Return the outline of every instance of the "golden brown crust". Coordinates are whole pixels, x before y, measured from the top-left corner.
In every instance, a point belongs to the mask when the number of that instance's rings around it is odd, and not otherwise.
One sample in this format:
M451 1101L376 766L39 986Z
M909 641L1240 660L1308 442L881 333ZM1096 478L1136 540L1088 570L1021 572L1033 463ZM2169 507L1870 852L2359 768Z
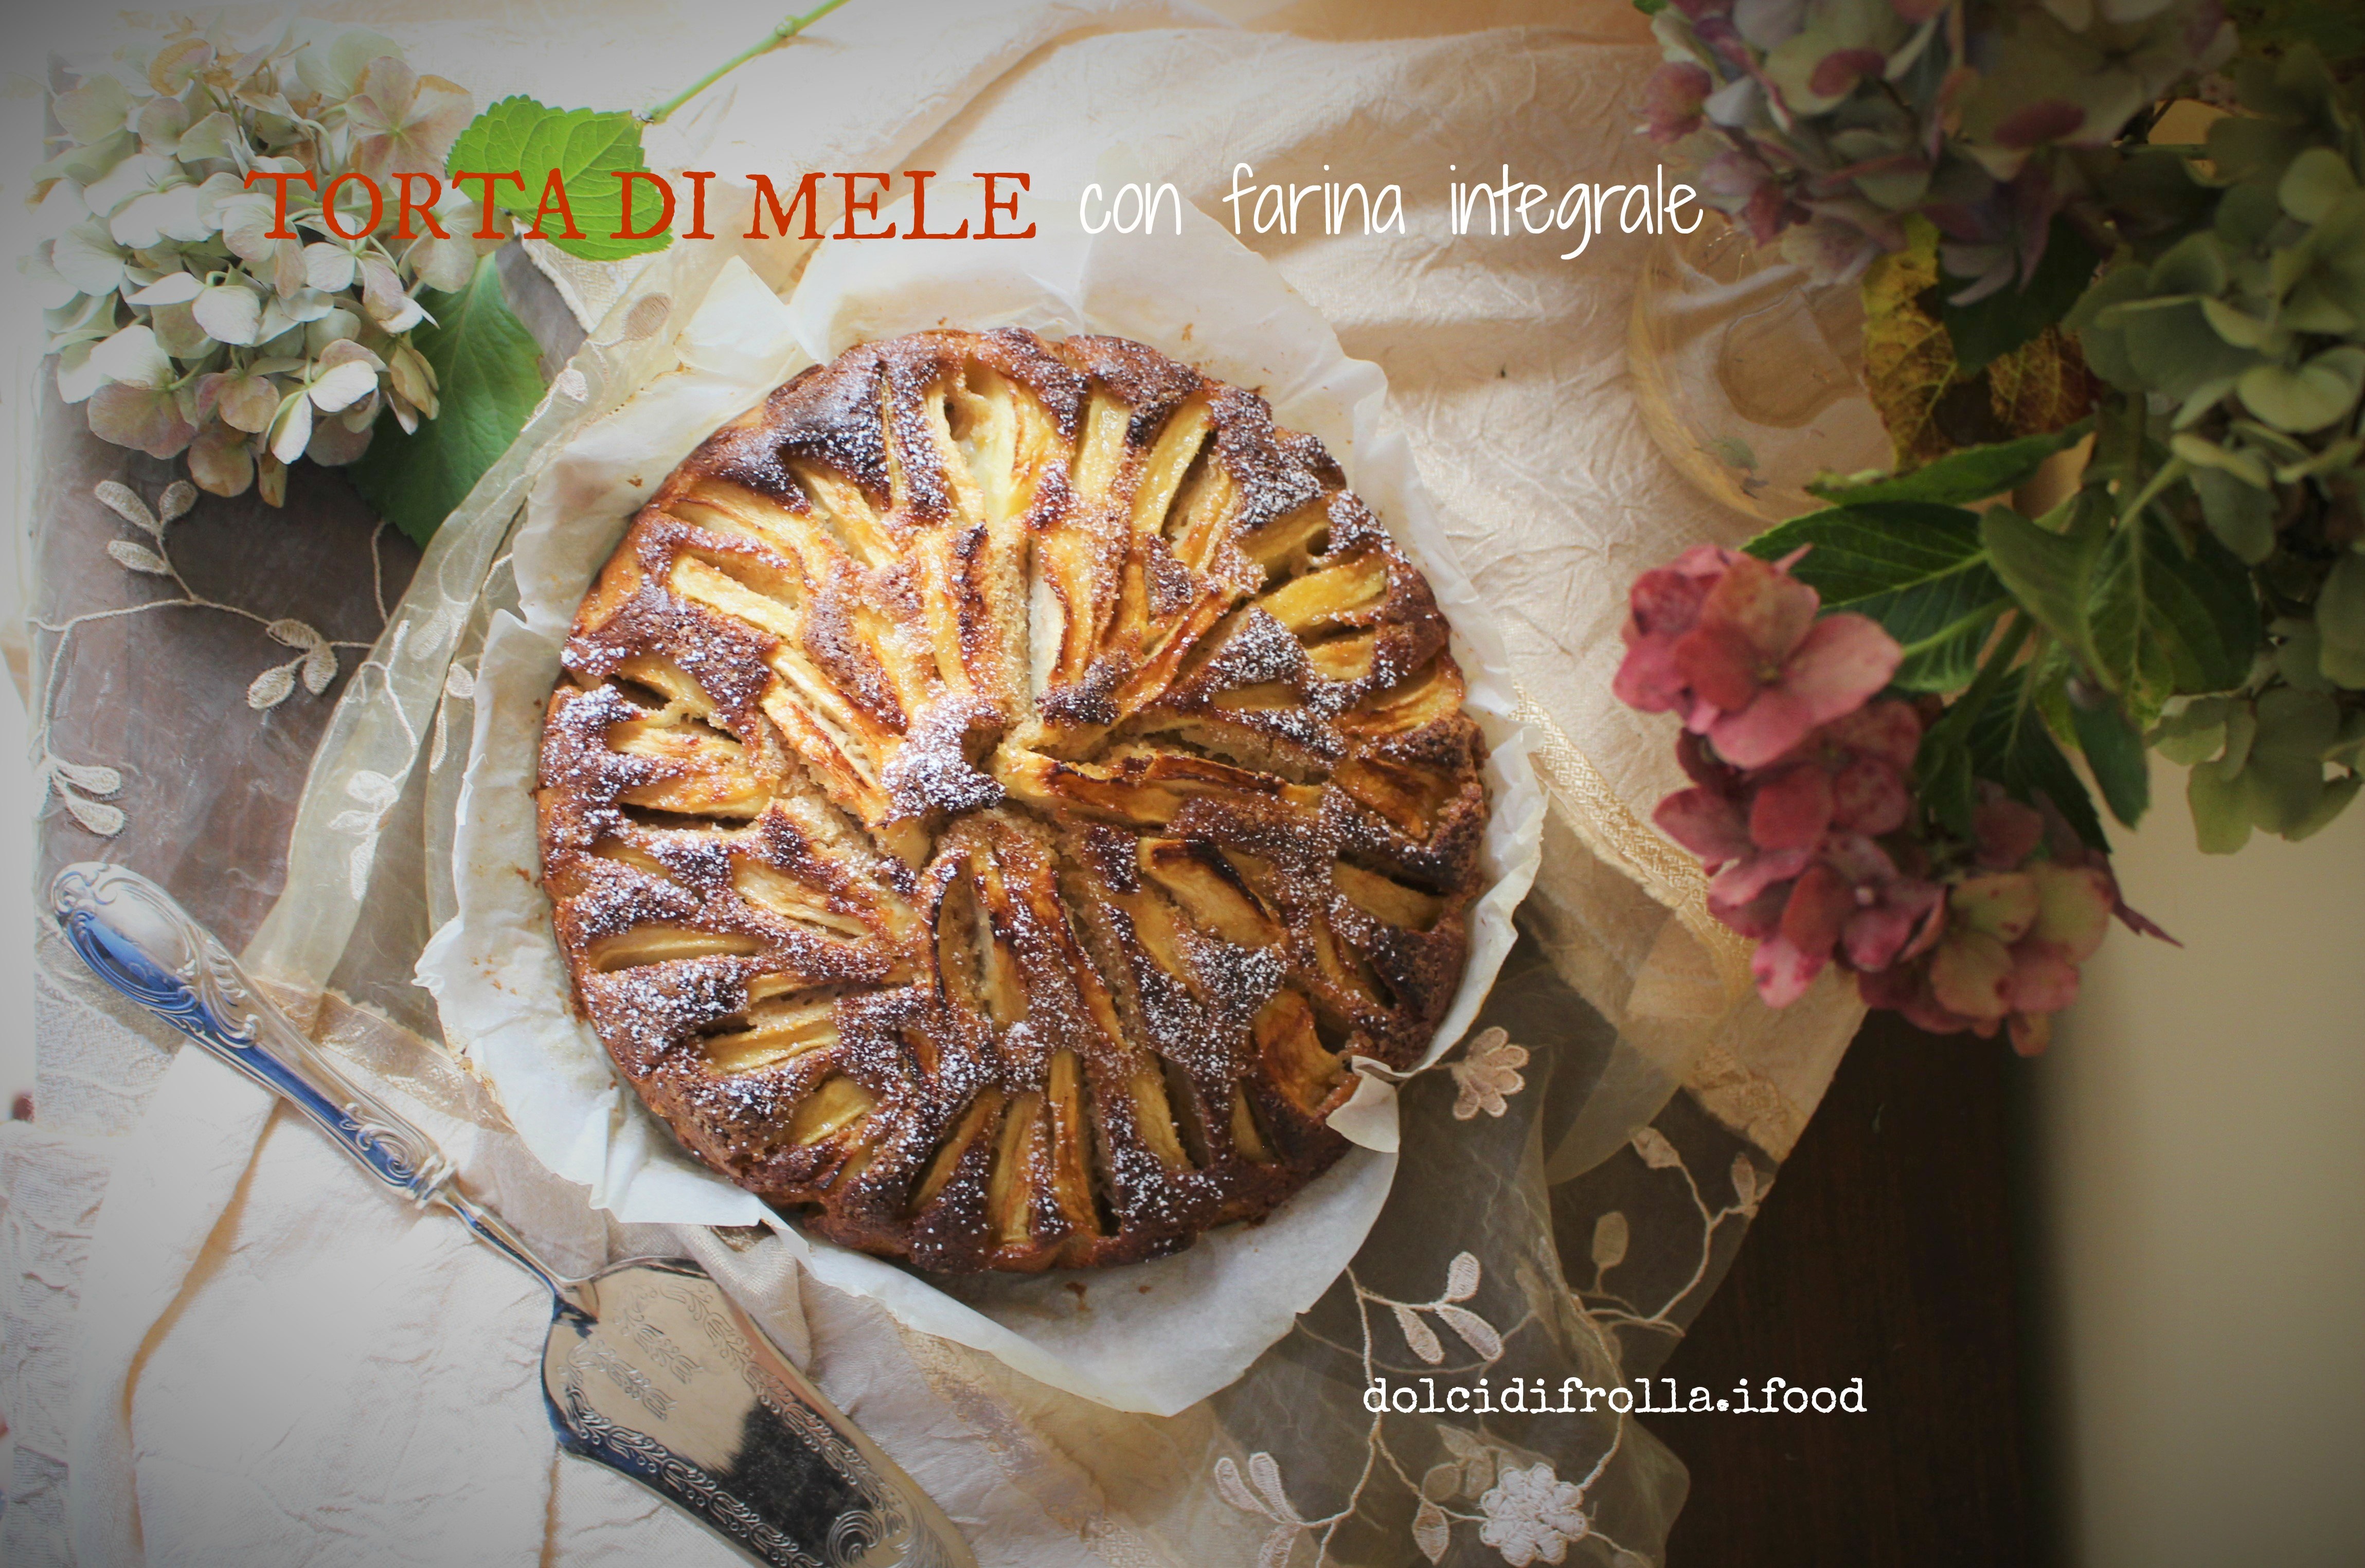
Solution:
M1344 1152L1324 1118L1351 1090L1351 1054L1404 1068L1425 1050L1462 977L1486 810L1482 746L1430 589L1312 438L1275 428L1264 401L1132 342L1096 336L1051 342L1019 330L927 332L859 347L791 381L694 452L635 520L579 611L545 724L538 797L546 884L581 1008L643 1099L703 1161L836 1240L947 1271L1114 1264L1178 1250L1211 1225L1263 1215Z

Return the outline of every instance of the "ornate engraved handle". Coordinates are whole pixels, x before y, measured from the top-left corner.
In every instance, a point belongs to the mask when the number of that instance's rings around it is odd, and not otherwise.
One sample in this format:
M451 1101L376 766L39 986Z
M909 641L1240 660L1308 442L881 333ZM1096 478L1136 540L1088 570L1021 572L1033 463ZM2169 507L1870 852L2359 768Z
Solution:
M84 861L62 868L50 886L50 908L67 941L103 980L161 1017L215 1057L294 1104L384 1184L420 1203L445 1197L453 1167L426 1134L368 1092L349 1082L250 980L226 948L151 879L120 867Z

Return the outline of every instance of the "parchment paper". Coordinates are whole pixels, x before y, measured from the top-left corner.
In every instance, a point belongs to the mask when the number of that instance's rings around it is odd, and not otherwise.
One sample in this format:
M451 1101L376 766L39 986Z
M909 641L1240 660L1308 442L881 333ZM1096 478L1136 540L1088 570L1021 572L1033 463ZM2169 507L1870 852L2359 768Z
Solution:
M1395 1170L1395 1090L1373 1063L1332 1124L1362 1146L1261 1226L1220 1227L1181 1255L1117 1271L942 1281L809 1237L689 1158L618 1079L599 1039L576 1014L542 891L531 790L544 704L559 674L558 651L581 597L638 506L700 441L805 364L825 361L857 342L940 325L1112 332L1149 342L1222 378L1263 390L1281 423L1318 435L1431 582L1470 683L1469 708L1487 736L1492 816L1482 851L1489 887L1472 911L1470 964L1453 1005L1419 1067L1430 1066L1463 1034L1516 935L1509 917L1535 875L1543 812L1498 635L1452 554L1401 436L1389 428L1381 373L1344 355L1332 330L1265 264L1195 208L1183 208L1181 234L1089 236L1067 221L1038 220L1035 239L981 245L830 241L816 252L785 303L734 258L680 330L678 364L565 442L532 487L512 555L521 615L495 614L478 671L475 745L458 811L454 874L460 911L422 954L418 976L436 994L446 1033L492 1081L528 1147L624 1221L773 1226L824 1282L879 1301L908 1327L983 1350L1035 1379L1121 1409L1172 1414L1227 1384L1319 1296L1353 1255L1384 1204ZM960 182L944 183L945 210L980 210ZM1079 1314L1070 1290L1117 1284ZM880 222L909 226L906 207L885 210Z

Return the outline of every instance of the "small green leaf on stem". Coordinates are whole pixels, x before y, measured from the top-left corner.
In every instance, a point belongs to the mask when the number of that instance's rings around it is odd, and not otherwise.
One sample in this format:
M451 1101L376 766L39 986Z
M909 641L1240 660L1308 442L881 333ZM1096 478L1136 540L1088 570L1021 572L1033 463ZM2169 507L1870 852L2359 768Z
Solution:
M521 184L498 179L491 187L496 206L516 217L521 228L532 226L552 174L556 174L578 237L568 237L556 204L542 221L543 237L568 254L593 261L615 260L665 249L672 241L669 230L643 238L622 238L624 172L645 171L639 120L628 113L555 109L521 94L499 99L475 118L454 145L447 166L454 174L517 173ZM644 228L654 220L660 199L655 187L644 182L633 212L636 226Z

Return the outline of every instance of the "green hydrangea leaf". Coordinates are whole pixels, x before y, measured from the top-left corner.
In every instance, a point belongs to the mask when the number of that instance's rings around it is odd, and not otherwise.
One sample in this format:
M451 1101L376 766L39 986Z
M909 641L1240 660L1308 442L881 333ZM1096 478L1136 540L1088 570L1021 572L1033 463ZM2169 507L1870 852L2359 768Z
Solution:
M518 173L523 185L500 180L494 185L496 205L517 217L521 227L532 225L552 173L557 174L580 238L566 237L561 215L554 208L544 220L544 237L565 252L588 260L609 261L662 250L672 241L668 231L644 239L621 239L624 172L645 170L639 122L628 113L555 109L521 94L499 100L476 117L454 142L446 166L453 173ZM635 192L634 226L644 229L653 218L656 192L643 182Z
M2074 697L2067 703L2077 743L2113 816L2128 827L2135 826L2149 804L2149 783L2144 738L2117 702L2105 695L2090 705L2080 704Z
M2353 551L2343 553L2327 576L2315 603L2315 625L2321 640L2317 655L2321 673L2335 684L2351 689L2365 689L2365 557Z
M2341 154L2327 147L2314 147L2300 153L2286 169L2277 187L2277 196L2286 213L2302 222L2314 224L2326 215L2337 202L2359 190L2357 180Z
M2204 319L2223 340L2237 347L2261 350L2277 338L2275 325L2215 297L2203 297L2199 302Z
M2228 447L2197 434L2182 431L2170 437L2170 451L2192 468L2219 470L2250 486L2263 489L2272 481L2267 464L2258 454L2245 449Z
M2106 326L2101 319L2114 306L2146 297L2150 291L2149 268L2137 263L2119 266L2095 282L2079 300L2064 322L2064 328L2076 333L2090 368L2119 390L2141 393L2146 387L2129 358L2125 332L2113 314Z
M2093 577L2109 532L2106 510L2087 491L2049 519L2057 528L2032 521L2008 507L1992 507L1981 515L1979 528L1986 554L1997 577L2037 622L2085 663L2094 662L2087 617Z
M2303 365L2260 364L2243 373L2235 384L2245 406L2260 420L2283 431L2304 433L2319 430L2338 420L2354 407L2365 384L2365 348L2345 343L2319 353Z
M2151 285L2154 296L2214 296L2221 293L2231 279L2226 245L2212 231L2197 231L2178 241L2152 267Z
M2121 328L2126 360L2135 378L2134 389L2162 392L2179 400L2224 385L2263 363L2258 352L2229 343L2212 327L2198 302L2183 297L2119 306L2103 323Z
M1992 569L2029 613L2120 698L2137 722L2149 722L2171 694L2224 691L2241 682L2263 635L2255 593L2242 564L2213 538L2202 538L2189 556L2171 530L2151 508L2136 521L2112 526L2107 496L2090 488L2058 510L2046 527L2000 506L1982 514L1981 533Z
M2341 77L2353 79L2365 62L2365 11L2316 0L2228 0L2225 7L2228 18L2237 26L2245 51L2271 57L2303 47L2316 51Z
M2095 672L2121 696L2134 714L2147 722L2170 694L2215 692L2231 689L2245 679L2264 632L2248 571L2222 544L2204 533L2189 554L2156 509L2147 509L2141 519L2113 529L2094 562L2087 615Z
M2058 431L1953 452L1905 475L1859 483L1825 479L1808 485L1809 491L1838 506L1856 506L1870 502L1906 501L1957 506L2001 494L2027 481L2046 460L2077 443L2092 427L2089 418Z
M2288 485L2320 476L2330 478L2345 475L2352 484L2365 477L2365 472L2357 472L2360 457L2365 457L2365 438L2351 436L2335 441L2315 454L2278 466L2272 475L2276 482Z
M2337 685L2322 670L2322 637L2319 626L2312 620L2278 622L2270 629L2281 638L2274 652L2276 671L2287 684L2304 690L2334 690Z
M1988 632L2011 599L1986 562L1977 515L1959 508L1913 501L1885 500L1833 508L1797 518L1754 539L1745 548L1769 561L1811 546L1791 571L1819 592L1825 610L1851 610L1877 620L1903 647L1906 655L1893 680L1907 689L1947 692L1968 682Z
M2224 749L2226 737L2226 716L2230 702L2225 698L2201 698L2191 702L2180 712L2162 719L2146 739L2166 760L2189 767L2216 756Z
M2264 117L2305 123L2330 119L2337 101L2337 86L2322 56L2315 48L2303 46L2273 59L2256 57L2241 62L2235 72L2241 104Z
M2190 479L2201 503L2204 522L2223 545L2243 562L2252 566L2263 561L2272 553L2276 539L2274 498L2266 489L2248 482L2232 471L2213 467L2195 467Z
M2279 281L2288 281L2291 289L2282 302L2285 324L2299 331L2353 332L2358 322L2365 319L2365 192L2339 200L2298 244L2275 255ZM2332 324L2343 317L2346 324Z
M2060 320L2092 281L2100 258L2083 234L2067 218L2056 217L2049 230L2044 255L2024 287L2005 287L1967 306L1955 306L1950 300L1969 280L1942 276L1942 291L1948 300L1939 312L1953 345L1959 375L1969 376L1997 358L2029 342L2046 327Z
M2254 823L2261 830L2287 836L2304 826L2319 807L2326 786L2325 759L2338 741L2340 718L2336 701L2329 694L2274 687L2261 694L2255 704L2258 730L2242 769L2240 783Z
M411 342L437 374L441 413L406 435L388 415L381 417L369 450L348 471L364 497L409 537L423 545L517 437L544 392L537 346L505 302L494 258L482 258L468 286L455 295L427 293L420 297L435 322L413 330Z
M2298 152L2313 143L2306 129L2277 119L2231 114L2209 126L2204 147L2212 164L2226 177L2237 181L2279 178L2280 173Z
M2304 840L2330 824L2355 799L2361 786L2365 786L2365 776L2353 772L2323 786L2315 806L2283 835L2292 843Z
M1934 821L1952 834L1967 840L1972 837L1976 791L1969 750L1963 739L1952 734L1927 734L1915 759L1915 792Z
M2197 846L2205 854L2235 854L2247 843L2253 830L2247 801L2241 787L2239 769L2229 772L2219 763L2204 762L2194 765L2188 776L2187 802L2194 825Z
M1995 693L1971 724L1966 743L1973 775L1999 783L2014 798L2032 802L2040 795L2050 799L2086 846L2107 852L2108 841L2090 792L2048 730L2019 671L2012 673L1997 688Z

